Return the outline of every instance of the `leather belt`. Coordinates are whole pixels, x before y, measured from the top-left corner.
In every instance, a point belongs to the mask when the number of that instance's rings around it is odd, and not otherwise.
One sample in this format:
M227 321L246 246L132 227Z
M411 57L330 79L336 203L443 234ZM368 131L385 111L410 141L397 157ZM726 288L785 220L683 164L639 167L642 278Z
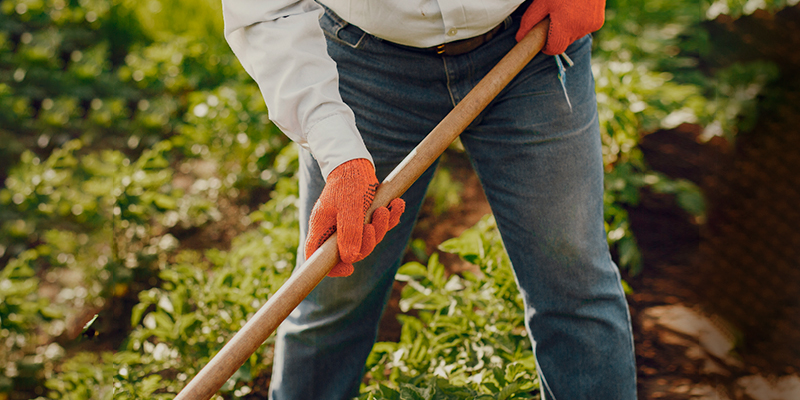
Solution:
M434 52L441 55L452 56L460 55L471 51L488 42L504 29L506 22L504 21L488 32L484 34L470 38L446 43L436 46L420 49L425 51Z

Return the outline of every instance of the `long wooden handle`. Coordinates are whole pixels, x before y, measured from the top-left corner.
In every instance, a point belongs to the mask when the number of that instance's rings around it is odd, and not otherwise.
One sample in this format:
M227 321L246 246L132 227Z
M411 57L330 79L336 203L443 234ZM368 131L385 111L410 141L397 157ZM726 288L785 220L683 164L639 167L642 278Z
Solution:
M212 397L223 385L263 343L278 326L335 266L339 259L335 233L303 264L293 274L281 287L189 383L178 395L176 399L206 400ZM379 207L388 205L391 200L401 196L468 126L478 115L544 46L550 22L546 19L533 28L530 33L509 52L385 179L379 187L368 215Z

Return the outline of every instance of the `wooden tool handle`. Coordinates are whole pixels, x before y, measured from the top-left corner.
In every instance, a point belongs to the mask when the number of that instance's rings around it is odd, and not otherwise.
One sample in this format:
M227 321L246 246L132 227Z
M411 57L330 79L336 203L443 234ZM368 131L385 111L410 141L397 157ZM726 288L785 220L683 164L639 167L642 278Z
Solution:
M337 263L339 258L335 233L303 264L293 274L282 286L188 384L175 398L185 400L206 400L212 397L222 386L261 345L279 325L328 273ZM534 27L468 94L393 171L380 185L368 215L379 207L388 205L391 200L401 196L468 126L479 114L544 46L550 22L546 19Z

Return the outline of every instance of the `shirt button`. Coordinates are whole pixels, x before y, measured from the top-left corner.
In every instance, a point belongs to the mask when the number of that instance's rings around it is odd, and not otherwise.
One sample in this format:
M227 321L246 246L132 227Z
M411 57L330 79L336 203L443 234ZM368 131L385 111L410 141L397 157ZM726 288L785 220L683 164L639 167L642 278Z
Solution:
M457 34L458 30L455 28L450 28L447 33L448 36L455 36Z

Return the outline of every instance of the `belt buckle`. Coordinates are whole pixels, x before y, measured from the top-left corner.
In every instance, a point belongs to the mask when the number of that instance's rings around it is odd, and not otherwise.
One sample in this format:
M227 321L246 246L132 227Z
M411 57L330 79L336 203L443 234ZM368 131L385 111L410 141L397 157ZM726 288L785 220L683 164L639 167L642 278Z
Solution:
M444 54L446 51L446 47L445 49L446 43L444 43L437 46L436 47L436 53L439 55Z

